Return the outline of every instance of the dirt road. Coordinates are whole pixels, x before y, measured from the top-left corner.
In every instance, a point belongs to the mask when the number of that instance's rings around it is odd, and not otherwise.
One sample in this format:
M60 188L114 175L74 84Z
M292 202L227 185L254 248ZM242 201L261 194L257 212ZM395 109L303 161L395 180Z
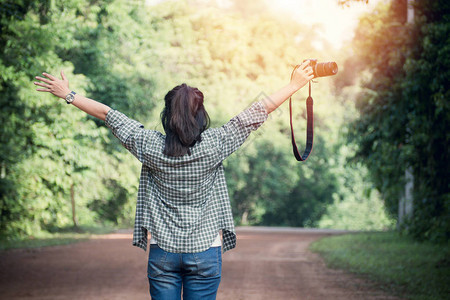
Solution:
M88 241L67 245L28 250L12 250L0 253L0 299L149 299L146 273L147 253L131 245L131 232L99 236ZM307 247L314 240L338 232L298 229L238 228L238 247L224 254L223 259L222 280L220 285L217 300L231 299L235 300L288 299L397 299L378 290L371 284L352 275L336 270L327 269L319 256L308 251Z

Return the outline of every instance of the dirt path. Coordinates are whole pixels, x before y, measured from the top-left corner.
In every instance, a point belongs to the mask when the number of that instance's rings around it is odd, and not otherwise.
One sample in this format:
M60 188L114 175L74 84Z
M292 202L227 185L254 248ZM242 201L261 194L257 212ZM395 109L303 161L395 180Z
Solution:
M0 299L142 299L149 299L146 273L147 253L131 245L131 233L116 233L98 237L88 241L70 245L28 250L13 250L0 253ZM377 290L369 283L341 271L327 269L319 256L308 251L307 247L312 241L337 232L295 229L296 230L238 228L238 248L226 253L223 258L222 280L219 288L218 299L248 300L279 299L397 299Z

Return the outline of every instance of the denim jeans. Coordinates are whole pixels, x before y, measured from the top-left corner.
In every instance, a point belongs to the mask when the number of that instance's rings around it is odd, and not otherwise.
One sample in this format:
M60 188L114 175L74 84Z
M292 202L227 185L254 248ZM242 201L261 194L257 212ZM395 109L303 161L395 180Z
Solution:
M150 296L155 300L175 300L180 299L183 291L183 300L215 299L221 278L221 270L222 264L221 247L212 247L205 251L197 253L173 253L165 251L155 244L151 244L150 247L148 263L148 273Z

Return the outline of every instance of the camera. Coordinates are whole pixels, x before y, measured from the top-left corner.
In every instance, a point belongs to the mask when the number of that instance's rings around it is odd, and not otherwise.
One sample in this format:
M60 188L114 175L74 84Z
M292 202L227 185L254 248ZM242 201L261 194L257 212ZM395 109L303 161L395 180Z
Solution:
M319 63L318 64L317 59L306 59L302 62L308 61L313 70L314 78L319 77L329 76L336 75L338 71L338 67L336 62L323 62Z

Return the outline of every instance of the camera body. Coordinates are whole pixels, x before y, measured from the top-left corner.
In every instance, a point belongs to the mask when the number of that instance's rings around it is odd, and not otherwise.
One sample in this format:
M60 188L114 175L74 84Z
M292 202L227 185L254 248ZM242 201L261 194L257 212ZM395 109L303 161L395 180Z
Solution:
M320 77L331 76L336 75L338 71L338 67L336 62L323 62L319 63L318 64L317 59L306 59L302 62L308 61L313 70L314 78Z

